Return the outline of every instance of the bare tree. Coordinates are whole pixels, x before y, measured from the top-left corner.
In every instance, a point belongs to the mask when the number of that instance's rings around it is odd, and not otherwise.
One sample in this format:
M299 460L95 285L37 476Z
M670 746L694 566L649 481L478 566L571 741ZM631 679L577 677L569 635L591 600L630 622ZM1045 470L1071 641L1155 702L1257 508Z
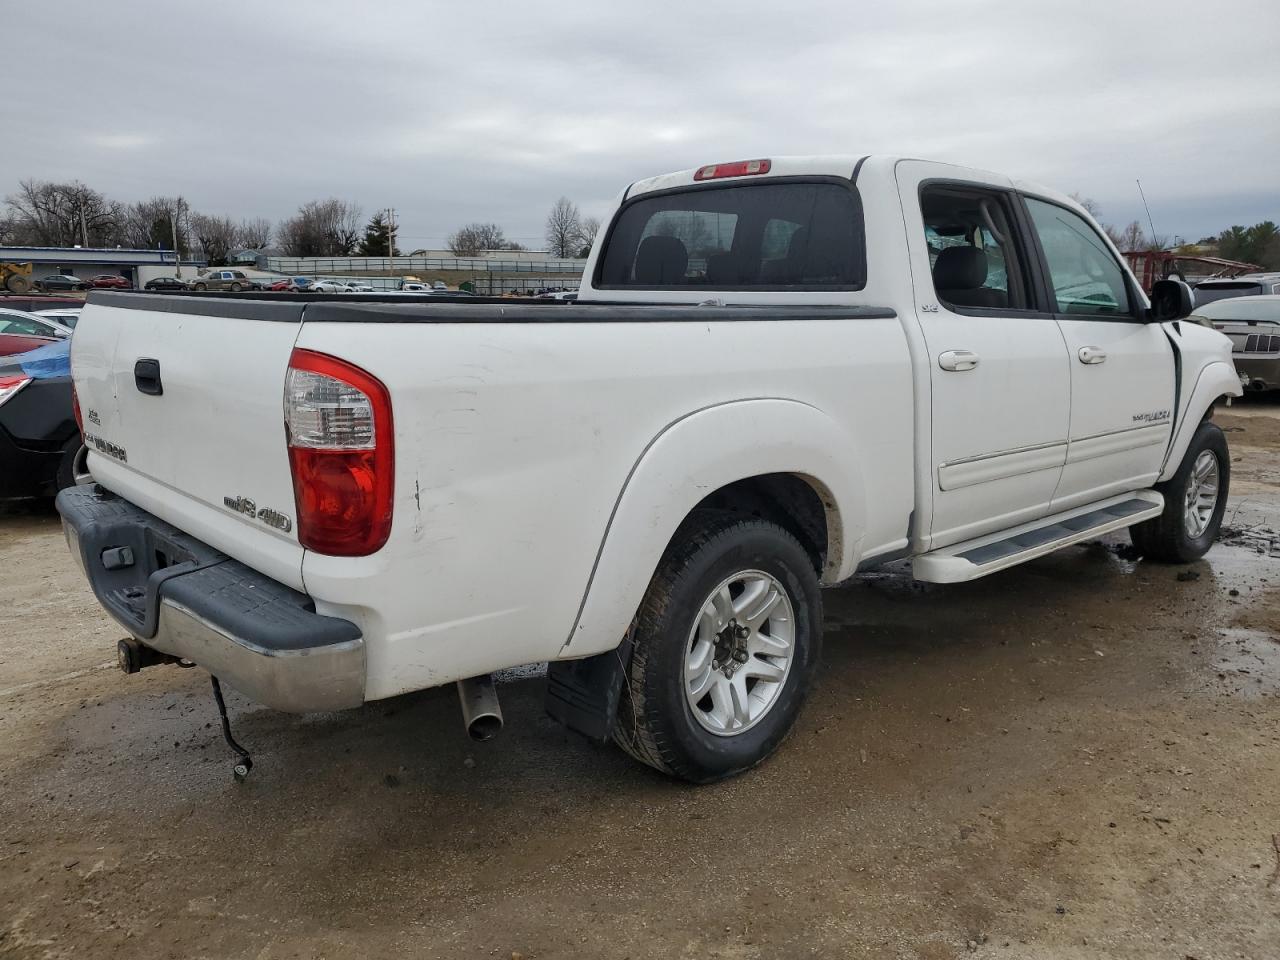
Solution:
M332 198L324 201L310 201L299 208L298 213L293 217L281 222L277 229L277 239L286 254L301 257L346 256L354 251L363 234L361 210L357 205Z
M581 246L582 226L579 212L575 204L563 195L554 205L546 220L545 235L551 255L558 258L572 258Z
M588 217L580 223L580 237L581 249L578 256L585 258L589 255L601 225L600 220L594 217Z
M1069 196L1088 212L1095 220L1100 218L1101 213L1101 209L1099 204L1091 198L1085 197L1078 193L1072 193Z
M237 226L229 217L223 217L195 214L190 219L190 229L196 243L211 266L226 265L235 245Z
M235 245L241 248L260 250L267 248L271 240L272 227L269 220L261 217L246 219L242 219L236 228L235 239Z
M113 246L119 243L124 212L122 206L79 181L64 183L45 182L32 179L20 182L19 191L7 197L9 233L13 242L50 246Z
M1145 232L1137 220L1131 222L1122 229L1108 228L1108 232L1116 246L1123 252L1134 251L1139 251L1147 249L1148 242Z
M173 249L175 232L179 256L189 256L191 229L191 209L182 196L172 197L157 197L135 203L128 207L124 227L124 237L127 245L141 249Z
M451 252L457 257L472 257L485 250L520 249L519 245L514 245L507 241L503 230L497 223L469 223L460 228L448 238L447 243Z

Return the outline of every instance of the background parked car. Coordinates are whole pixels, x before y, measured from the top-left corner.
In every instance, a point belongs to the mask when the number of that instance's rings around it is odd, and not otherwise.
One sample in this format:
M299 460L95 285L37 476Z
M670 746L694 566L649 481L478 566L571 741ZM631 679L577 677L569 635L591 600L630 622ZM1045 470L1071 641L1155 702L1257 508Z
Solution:
M293 292L308 292L315 281L311 278L305 277L294 277L290 282L289 289Z
M1202 305L1224 299L1280 294L1280 272L1245 274L1236 277L1208 279L1196 283L1193 288L1194 297L1196 305Z
M251 289L251 282L247 275L239 270L223 269L216 269L197 277L192 281L191 288L196 291L213 290L219 290L236 292Z
M58 342L57 338L11 333L0 332L0 358L22 353Z
M266 289L270 291L281 292L286 292L292 290L293 281L288 279L279 279L267 285Z
M351 288L344 282L335 280L318 280L311 283L307 288L307 292L322 293L343 293L352 292Z
M70 370L70 345L68 341L57 341L34 350L0 360L0 499L54 496L60 489L88 479L85 451L73 409Z
M350 292L374 292L373 285L360 281L343 281Z
M70 336L71 329L52 319L21 311L0 307L0 332L64 339Z
M36 316L49 319L73 331L84 308L80 307L73 308L63 307L53 309L32 311Z
M45 309L69 306L74 307L83 307L85 301L81 298L58 296L35 295L37 296L0 296L0 308L5 308L28 312L35 312Z
M104 289L124 289L128 290L133 289L132 283L123 276L115 275L100 275L93 278L90 282L93 288Z
M144 289L149 291L172 290L185 290L189 288L187 282L175 277L158 277L144 283Z
M1248 390L1257 392L1280 389L1280 295L1263 295L1218 300L1196 308L1188 320L1205 323L1226 334L1232 340L1232 360Z
M86 290L90 288L91 283L73 275L49 275L34 282L37 290Z

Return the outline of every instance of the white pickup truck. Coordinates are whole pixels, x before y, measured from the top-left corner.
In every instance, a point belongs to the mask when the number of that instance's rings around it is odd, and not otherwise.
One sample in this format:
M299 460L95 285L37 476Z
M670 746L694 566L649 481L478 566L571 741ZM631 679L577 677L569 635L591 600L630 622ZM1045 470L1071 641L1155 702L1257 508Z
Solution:
M593 247L576 303L473 299L92 293L73 342L73 374L95 484L63 491L58 501L69 542L101 601L129 634L118 651L127 672L161 662L194 662L262 704L288 711L329 711L457 681L472 733L486 736L501 724L491 672L549 660L547 709L566 724L675 776L703 783L738 773L770 755L789 731L821 666L821 589L881 563L908 558L918 580L968 581L1122 527L1150 560L1184 562L1202 556L1218 534L1231 467L1223 432L1209 420L1217 400L1241 394L1226 336L1182 319L1192 306L1186 285L1162 280L1148 301L1112 245L1080 206L1054 190L984 171L906 158L780 157L706 166L630 184Z

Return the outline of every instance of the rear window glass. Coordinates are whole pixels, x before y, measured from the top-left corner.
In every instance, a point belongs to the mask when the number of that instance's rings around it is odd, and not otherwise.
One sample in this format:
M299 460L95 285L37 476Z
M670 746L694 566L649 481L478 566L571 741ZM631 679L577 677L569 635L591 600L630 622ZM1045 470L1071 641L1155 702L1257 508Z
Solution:
M600 287L756 289L817 288L859 289L865 284L865 254L861 209L856 193L843 183L763 183L699 188L640 199L627 205L614 223L596 279Z

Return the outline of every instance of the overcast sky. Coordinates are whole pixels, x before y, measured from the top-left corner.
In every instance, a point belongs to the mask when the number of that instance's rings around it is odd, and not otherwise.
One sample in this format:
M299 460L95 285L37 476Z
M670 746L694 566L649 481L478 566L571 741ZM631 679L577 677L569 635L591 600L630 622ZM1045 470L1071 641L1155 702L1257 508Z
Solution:
M541 245L545 212L562 193L588 214L604 215L617 192L634 179L715 161L805 153L895 153L966 163L1037 180L1096 199L1107 222L1144 220L1134 179L1141 178L1158 233L1194 239L1233 224L1280 218L1280 2L1237 0L1231 4L1014 0L890 3L733 0L545 3L303 2L43 1L5 11L9 40L2 58L0 193L11 193L20 179L79 179L120 200L181 193L201 212L281 219L306 200L331 196L398 210L401 248L437 247L458 224L493 220L526 245Z

